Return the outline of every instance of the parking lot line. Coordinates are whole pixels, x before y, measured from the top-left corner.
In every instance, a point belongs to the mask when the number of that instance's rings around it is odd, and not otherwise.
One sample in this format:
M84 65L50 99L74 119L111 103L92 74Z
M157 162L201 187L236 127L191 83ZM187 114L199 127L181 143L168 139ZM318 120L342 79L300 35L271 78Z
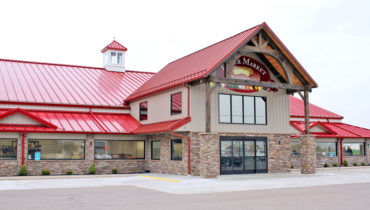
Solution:
M179 180L169 179L157 177L150 176L138 175L141 177L154 179L166 181L173 182L179 182Z

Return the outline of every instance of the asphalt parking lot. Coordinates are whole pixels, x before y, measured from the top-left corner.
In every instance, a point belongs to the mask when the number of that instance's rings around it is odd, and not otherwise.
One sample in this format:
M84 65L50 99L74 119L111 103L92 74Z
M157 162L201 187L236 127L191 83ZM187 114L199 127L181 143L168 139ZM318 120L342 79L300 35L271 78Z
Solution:
M359 169L324 170L312 175L302 175L297 172L286 174L227 175L214 179L204 179L196 177L156 174L145 174L94 176L86 176L14 177L10 178L4 177L0 178L0 209L124 209L248 209L367 209L370 204L370 168L357 168Z

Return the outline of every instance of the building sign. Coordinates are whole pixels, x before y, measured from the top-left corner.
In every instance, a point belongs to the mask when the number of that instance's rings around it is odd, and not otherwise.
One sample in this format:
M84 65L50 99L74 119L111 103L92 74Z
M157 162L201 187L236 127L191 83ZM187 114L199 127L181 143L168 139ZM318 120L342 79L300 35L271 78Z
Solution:
M232 70L231 74L231 78L235 79L252 80L260 81L265 82L274 82L271 78L268 70L263 64L256 60L252 58L245 56L241 56L236 62ZM224 87L234 91L241 92L257 92L262 89L275 92L277 91L277 89L271 88L265 88L253 86L238 85L230 84L223 84Z

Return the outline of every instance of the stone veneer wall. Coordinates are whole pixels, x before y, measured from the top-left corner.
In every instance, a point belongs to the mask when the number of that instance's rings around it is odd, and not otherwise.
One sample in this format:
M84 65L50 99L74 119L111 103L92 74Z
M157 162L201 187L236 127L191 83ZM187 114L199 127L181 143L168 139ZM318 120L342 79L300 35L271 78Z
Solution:
M158 173L173 174L184 175L188 175L188 164L187 147L188 143L186 138L182 138L168 134L167 132L162 134L155 134L147 136L146 147L146 153L147 169L151 172ZM198 176L199 174L199 142L196 133L186 133L181 135L186 135L190 136L190 150L191 152L190 157L190 161L191 175ZM175 140L177 139L182 139L182 160L171 160L171 140ZM151 160L151 141L155 141L160 140L160 160Z
M300 137L301 148L300 151L300 163L301 173L304 174L311 174L316 173L316 145L315 136L308 135L304 135Z

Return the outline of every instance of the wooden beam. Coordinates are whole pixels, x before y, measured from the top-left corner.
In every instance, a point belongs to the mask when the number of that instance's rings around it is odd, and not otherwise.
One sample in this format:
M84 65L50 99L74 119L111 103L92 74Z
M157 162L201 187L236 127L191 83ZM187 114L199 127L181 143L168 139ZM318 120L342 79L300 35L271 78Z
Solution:
M298 93L302 99L302 100L306 100L303 98L305 98L303 94L299 91L298 92Z
M206 101L205 105L206 111L205 109L206 125L206 132L211 132L211 91L212 91L210 86L210 82L208 81L205 83L206 87Z
M237 85L243 85L254 86L270 88L284 89L293 90L309 90L312 88L308 86L293 85L295 84L280 83L264 82L252 80L235 79L227 78L220 78L211 76L209 80L217 83L236 84Z
M304 103L305 119L305 134L308 135L310 134L309 121L309 99L308 92L306 89L304 92Z

